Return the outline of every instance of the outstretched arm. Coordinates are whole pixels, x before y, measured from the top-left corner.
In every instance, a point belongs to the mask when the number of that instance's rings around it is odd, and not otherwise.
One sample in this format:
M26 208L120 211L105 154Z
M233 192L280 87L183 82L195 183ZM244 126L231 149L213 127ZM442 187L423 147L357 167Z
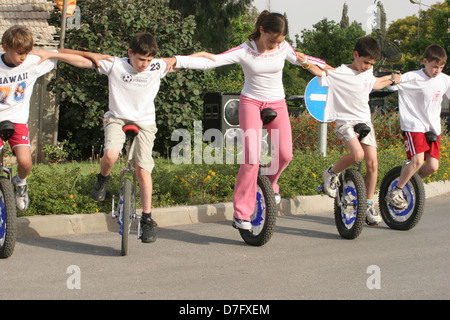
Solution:
M317 66L318 65L313 64L309 61L308 60L305 54L300 52L297 52L297 58L299 61L303 69L307 70L314 75L320 77L322 76L322 69Z
M79 55L74 54L64 53L54 51L40 50L33 50L30 54L39 56L42 59L38 62L40 64L48 59L57 59L66 63L68 63L77 67L84 68L94 68L92 61L83 57Z
M177 63L177 59L176 57L172 57L170 58L162 58L166 63L167 65L166 72L176 71L180 69L175 67ZM214 54L213 54L206 52L198 52L188 56L188 57L205 58L213 61L213 62L217 61L214 59Z
M98 69L100 66L99 60L106 60L113 61L113 57L112 56L103 54L85 51L82 51L70 49L58 49L58 51L62 53L67 54L77 55L86 58L84 59L89 59ZM91 68L95 68L92 65Z
M204 52L199 52L189 55L191 57L198 57L205 58L209 59L213 61L217 61L214 58L214 54L207 52L202 51Z
M395 72L395 74L383 76L384 77L378 77L376 78L376 82L373 88L373 90L376 90L384 88L389 85L396 84L400 83L401 74L396 74ZM391 79L394 79L395 83L392 83Z

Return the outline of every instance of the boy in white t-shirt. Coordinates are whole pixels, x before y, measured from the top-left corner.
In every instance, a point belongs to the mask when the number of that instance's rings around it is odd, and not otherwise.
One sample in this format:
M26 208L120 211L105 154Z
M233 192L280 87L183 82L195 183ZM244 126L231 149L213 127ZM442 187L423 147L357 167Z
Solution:
M16 194L16 205L19 210L24 211L29 207L28 185L26 179L32 169L31 149L29 139L29 131L27 125L29 116L30 102L34 84L39 77L51 71L56 65L59 60L80 67L92 65L91 61L78 56L50 51L45 52L47 60L42 60L36 51L31 52L34 44L33 36L30 30L24 27L16 25L5 31L2 37L2 46L5 53L1 55L0 64L0 121L9 120L15 125L15 132L8 141L17 161L17 175L13 178ZM4 145L0 139L0 149Z
M400 125L403 132L406 152L410 163L404 168L395 188L389 192L386 198L387 202L396 209L403 209L407 207L407 203L403 195L402 189L417 171L422 179L437 171L439 167L441 124L440 114L443 95L450 97L450 77L442 72L447 60L447 55L445 49L438 45L430 45L425 51L423 60L424 68L403 74L399 84L392 87L398 89L399 101Z
M373 74L373 66L382 54L378 43L374 38L364 37L357 41L353 54L354 61L349 65L342 65L321 78L322 85L328 86L327 101L324 113L324 121L336 121L336 135L345 142L350 152L342 157L337 163L324 171L323 176L325 193L331 197L336 197L339 173L353 164L365 159L367 173L365 179L368 205L367 222L375 226L382 220L372 204L378 175L377 146L374 129L372 124L369 103L369 95L372 90L380 89L397 82L401 75L390 75L376 78ZM360 142L354 128L358 123L363 123L370 127L370 132Z
M166 62L162 59L155 59L158 49L155 37L148 33L138 33L131 39L127 58L114 57L112 61L106 60L99 61L100 67L96 71L107 76L109 85L109 109L104 116L105 143L103 156L100 163L100 172L91 193L93 200L101 201L105 199L107 186L110 180L110 173L119 156L125 142L125 134L122 129L125 124L132 123L138 126L139 132L134 141L134 150L132 156L139 184L142 207L141 230L142 230L141 241L147 243L156 241L155 223L151 217L152 193L152 180L151 175L154 165L152 154L154 140L157 130L155 118L155 109L154 100L160 88L161 79L166 75ZM74 53L88 57L91 53L68 49L64 49L60 52Z

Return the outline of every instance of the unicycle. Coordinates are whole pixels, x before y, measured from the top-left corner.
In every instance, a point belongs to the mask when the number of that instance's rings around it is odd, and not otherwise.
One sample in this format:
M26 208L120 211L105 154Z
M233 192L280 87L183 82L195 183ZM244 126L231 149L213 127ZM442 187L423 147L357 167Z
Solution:
M361 163L359 162L355 164L356 168L347 168L339 175L339 184L336 197L334 203L334 213L336 226L340 236L346 239L354 239L359 236L363 229L366 218L367 206L367 199L365 183L361 173ZM370 132L370 127L364 124L358 124L353 128L357 134L360 141Z
M12 177L12 169L4 167L3 160L3 145L0 151L0 167L1 171L0 182L0 258L7 258L11 256L15 248L16 236L16 210L15 197L11 181ZM4 143L11 137L15 130L14 124L8 120L0 122L0 137Z
M260 165L260 167L257 179L257 183L256 202L254 211L250 217L251 229L249 230L238 229L244 242L250 245L257 246L261 246L267 243L273 235L276 219L276 210L277 210L275 197L271 182L266 175L263 175L264 165ZM275 111L269 108L266 108L261 111L261 116L264 126L276 118L277 114Z
M119 233L121 236L121 252L122 256L128 255L128 245L131 226L134 220L139 218L136 214L136 196L137 182L134 168L132 166L130 160L130 150L135 137L138 133L138 127L133 124L128 124L122 127L126 135L126 143L125 147L127 158L126 168L122 169L120 173L120 179L119 200L116 212L115 210L115 201L113 195L112 206L112 217L118 219L118 223L120 227ZM140 225L138 222L138 239L140 236Z
M384 177L380 185L379 200L380 211L384 221L391 229L400 230L409 230L416 226L423 214L425 202L425 191L423 183L418 173L415 173L402 190L408 205L405 209L396 209L388 204L386 198L389 191L395 188L401 175L402 169L410 162L406 160L403 165L392 168Z

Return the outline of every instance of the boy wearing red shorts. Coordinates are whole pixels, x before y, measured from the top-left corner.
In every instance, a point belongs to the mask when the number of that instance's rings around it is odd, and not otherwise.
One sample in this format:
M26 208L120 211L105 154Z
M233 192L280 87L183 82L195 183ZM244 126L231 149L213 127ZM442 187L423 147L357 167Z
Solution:
M16 192L16 205L19 210L24 211L29 207L28 185L26 179L32 168L32 164L31 151L29 139L29 131L27 125L29 115L30 101L34 84L39 77L49 72L56 66L58 59L79 67L92 64L90 60L73 55L61 54L55 51L51 53L51 59L41 61L41 57L30 53L34 46L33 36L30 30L21 26L13 26L4 32L2 39L2 45L4 52L0 57L0 121L9 120L15 125L15 132L8 141L17 160L17 175L13 178L13 182ZM4 146L0 139L0 149Z
M440 116L442 99L444 94L450 97L450 77L442 72L447 60L447 55L445 49L438 45L431 45L425 50L423 62L424 69L408 72L401 76L400 82L396 87L399 93L400 126L404 134L404 140L407 157L411 161L403 170L396 187L387 194L387 203L397 209L405 209L407 205L402 190L413 175L417 172L422 179L437 171L439 167L441 124Z

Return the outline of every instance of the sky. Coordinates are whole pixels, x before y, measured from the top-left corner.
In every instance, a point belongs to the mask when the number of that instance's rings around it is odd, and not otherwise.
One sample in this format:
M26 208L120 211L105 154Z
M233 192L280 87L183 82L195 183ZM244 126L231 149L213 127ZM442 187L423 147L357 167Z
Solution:
M371 28L370 18L371 16L370 9L376 1L372 0L315 0L311 1L291 0L254 0L253 5L260 11L270 8L271 12L287 13L287 17L289 22L289 33L292 39L295 39L295 34L301 35L302 29L312 29L314 24L325 18L336 22L340 22L344 3L348 4L348 14L350 22L356 21L362 24L363 29L370 32ZM387 27L392 22L413 15L417 15L420 5L411 3L410 0L380 0L383 5L387 18ZM422 10L427 10L429 6L438 3L443 3L445 0L414 0L418 3L421 1L422 5Z

